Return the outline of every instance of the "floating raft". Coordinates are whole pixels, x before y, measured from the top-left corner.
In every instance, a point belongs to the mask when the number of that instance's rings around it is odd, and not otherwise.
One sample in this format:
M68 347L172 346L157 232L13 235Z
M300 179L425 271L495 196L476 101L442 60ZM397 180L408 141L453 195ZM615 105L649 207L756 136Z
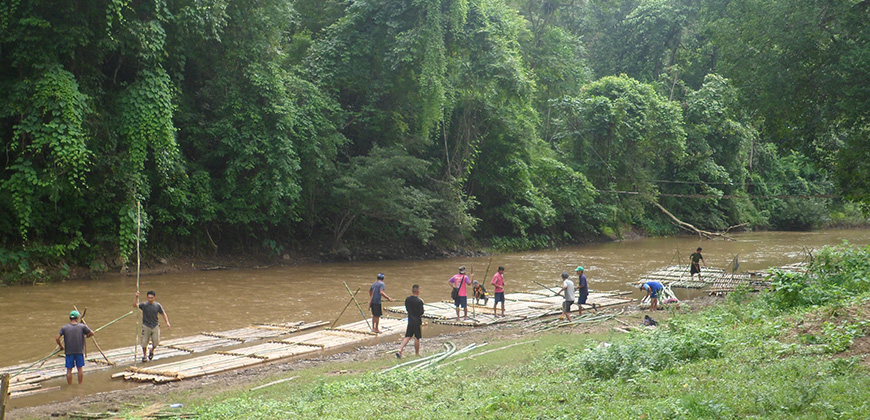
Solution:
M505 294L505 317L494 316L492 306L475 305L469 304L468 319L462 317L457 321L455 307L452 301L446 301L424 304L424 318L434 319L437 324L464 326L480 326L517 321L562 313L561 305L564 300L563 296L553 296L553 292L546 289L523 292ZM625 292L590 292L584 309L592 309L592 303L598 308L602 308L631 303L632 299L621 297ZM402 314L406 314L405 306L385 307L387 311ZM500 306L497 313L501 313Z
M302 321L279 324L255 324L254 326L219 332L207 332L191 336L162 341L160 346L153 359L160 360L204 352L210 350L279 337L289 334L326 325L326 320L307 323ZM58 355L45 361L41 365L30 367L30 363L0 368L0 373L9 373L13 375L27 368L27 371L12 378L10 382L10 397L20 397L47 390L42 388L41 382L65 376L66 372L63 354ZM82 370L86 373L105 369L115 366L128 366L137 363L140 357L140 346L131 346L103 351L110 362L106 361L98 351L90 351L86 358L87 362Z
M701 270L701 281L697 281L697 276L690 276L690 269L689 265L677 265L666 267L646 274L639 280L639 284L651 281L657 281L665 285L669 285L676 288L702 288L715 282L718 278L724 274L724 270L720 268L704 267Z
M133 367L129 367L126 371L115 374L112 378L122 378L129 381L163 383L198 377L217 373L290 357L300 356L349 345L361 344L385 334L397 334L404 331L405 321L392 318L382 317L379 326L381 334L372 333L367 323L363 321L293 336L248 347L238 348L165 364Z

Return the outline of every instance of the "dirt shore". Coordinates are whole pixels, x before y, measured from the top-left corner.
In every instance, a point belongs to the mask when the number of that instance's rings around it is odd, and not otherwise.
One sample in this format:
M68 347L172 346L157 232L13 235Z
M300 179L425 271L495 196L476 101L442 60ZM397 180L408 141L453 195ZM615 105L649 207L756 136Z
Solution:
M88 395L68 401L15 409L6 415L8 419L27 419L64 418L75 412L101 413L118 412L133 406L146 406L158 403L168 405L172 395L182 394L199 398L215 396L227 391L249 389L267 378L294 371L327 364L355 362L387 357L398 347L398 336L396 341L385 342L372 346L360 347L344 352L301 360L278 362L177 382L159 385L145 384L135 388ZM536 337L538 333L529 328L533 320L517 323L492 325L423 338L423 354L439 351L444 343L449 341L460 347L473 343L493 342ZM635 305L625 306L625 311L615 319L598 324L581 325L571 328L565 327L556 331L567 334L594 334L614 331L614 327L625 328L625 324L639 325L642 315ZM695 302L694 307L706 306L714 301L701 299ZM660 311L654 316L661 321L668 317L668 312ZM608 309L615 314L623 308ZM336 371L335 374L347 373Z

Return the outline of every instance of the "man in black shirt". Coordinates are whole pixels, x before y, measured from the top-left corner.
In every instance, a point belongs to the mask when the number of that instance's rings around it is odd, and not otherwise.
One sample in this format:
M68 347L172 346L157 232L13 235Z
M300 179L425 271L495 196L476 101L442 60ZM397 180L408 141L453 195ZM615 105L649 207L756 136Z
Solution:
M422 337L421 331L422 321L422 316L424 312L424 303L419 297L420 287L416 284L412 286L412 295L407 297L405 301L405 305L408 316L408 324L405 335L400 348L396 354L396 358L401 358L405 347L412 337L415 339L414 346L417 357L420 355L420 340Z

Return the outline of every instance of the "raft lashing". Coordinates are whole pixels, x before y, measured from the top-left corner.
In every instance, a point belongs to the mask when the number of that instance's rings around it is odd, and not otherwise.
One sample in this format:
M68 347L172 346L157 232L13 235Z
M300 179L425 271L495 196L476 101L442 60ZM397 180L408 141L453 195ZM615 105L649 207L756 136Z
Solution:
M537 318L545 316L562 314L563 296L554 296L552 291L544 289L525 292L505 294L505 316L494 316L491 297L487 305L474 305L469 298L468 318L464 318L464 311L460 309L460 320L457 319L455 306L452 301L442 301L424 304L424 318L432 319L435 323L447 325L466 326L482 326ZM587 305L583 305L584 310L593 310L592 303L598 309L631 303L635 299L625 298L621 296L631 292L593 292L588 293ZM406 315L405 306L385 307L388 312ZM501 303L496 313L501 314Z
M300 321L280 324L258 324L248 327L220 332L207 332L187 337L163 340L154 356L154 360L158 360L205 352L211 350L264 340L318 327L329 324L325 321L307 322ZM0 368L0 373L9 373L13 376L10 382L10 396L16 398L56 389L56 387L43 388L41 382L66 376L62 351L55 357L49 358L39 365L30 367L30 363ZM137 345L135 349L131 346L103 351L111 363L107 363L98 351L90 351L86 358L87 362L82 370L86 373L118 366L128 366L139 362L142 348Z

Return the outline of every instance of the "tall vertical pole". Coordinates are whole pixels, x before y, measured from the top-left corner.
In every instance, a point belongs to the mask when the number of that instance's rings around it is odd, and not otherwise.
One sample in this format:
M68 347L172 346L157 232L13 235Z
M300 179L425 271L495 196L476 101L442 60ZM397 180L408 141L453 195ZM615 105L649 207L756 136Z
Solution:
M4 420L5 418L6 408L9 396L9 384L12 376L8 373L3 373L0 377L0 420Z
M141 259L140 246L141 224L141 203L137 200L137 233L136 240L137 260L136 289L137 293L140 292L140 279ZM138 349L141 332L141 320L137 320L136 338L134 343L133 352L133 358L134 364L138 359Z

